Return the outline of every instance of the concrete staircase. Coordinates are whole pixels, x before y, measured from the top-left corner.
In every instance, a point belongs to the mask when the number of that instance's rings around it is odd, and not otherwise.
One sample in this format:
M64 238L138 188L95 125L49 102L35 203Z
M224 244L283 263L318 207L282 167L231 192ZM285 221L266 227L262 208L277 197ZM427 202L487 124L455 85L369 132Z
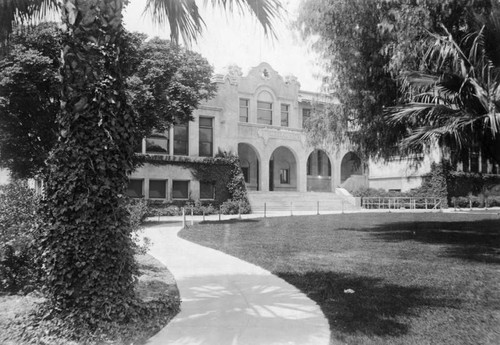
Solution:
M308 214L320 212L327 212L360 209L359 206L354 205L352 198L331 192L262 192L250 191L248 194L253 213L263 213L265 208L266 213L278 213Z

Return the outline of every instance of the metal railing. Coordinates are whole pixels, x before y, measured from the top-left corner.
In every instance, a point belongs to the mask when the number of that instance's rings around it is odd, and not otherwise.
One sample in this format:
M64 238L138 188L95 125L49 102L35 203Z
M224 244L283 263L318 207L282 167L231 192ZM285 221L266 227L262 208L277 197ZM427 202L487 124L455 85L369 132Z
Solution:
M434 210L442 208L442 199L434 197L362 197L362 207L366 209L429 209Z
M265 217L268 215L277 214L277 213L285 215L308 215L306 214L315 215L313 214L319 215L323 213L342 212L353 209L359 209L359 206L354 205L347 201L342 199L337 200L321 201L305 201L283 202L279 203L275 202L265 202L258 204L253 203L252 214L259 214Z

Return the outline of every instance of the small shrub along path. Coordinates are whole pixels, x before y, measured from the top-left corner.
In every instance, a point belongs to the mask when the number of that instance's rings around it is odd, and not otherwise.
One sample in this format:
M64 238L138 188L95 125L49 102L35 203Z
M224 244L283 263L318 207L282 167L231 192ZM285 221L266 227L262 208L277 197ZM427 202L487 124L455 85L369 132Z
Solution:
M359 344L450 344L500 344L500 216L496 212L489 214L404 213L364 213L336 215L288 217L201 223L178 233L181 238L218 250L263 267L295 286L319 304L329 323L332 343Z

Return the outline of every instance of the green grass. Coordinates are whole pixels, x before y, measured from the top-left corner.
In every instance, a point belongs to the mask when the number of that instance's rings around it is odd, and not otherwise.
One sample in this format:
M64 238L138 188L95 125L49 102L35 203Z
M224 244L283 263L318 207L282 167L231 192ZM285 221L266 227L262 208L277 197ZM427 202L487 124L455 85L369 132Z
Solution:
M500 344L500 216L496 214L446 214L441 213L389 214L355 214L294 217L206 223L181 231L181 237L200 244L217 249L267 269L295 286L319 304L329 322L332 343L361 344L472 344ZM355 290L352 294L344 293L348 289Z

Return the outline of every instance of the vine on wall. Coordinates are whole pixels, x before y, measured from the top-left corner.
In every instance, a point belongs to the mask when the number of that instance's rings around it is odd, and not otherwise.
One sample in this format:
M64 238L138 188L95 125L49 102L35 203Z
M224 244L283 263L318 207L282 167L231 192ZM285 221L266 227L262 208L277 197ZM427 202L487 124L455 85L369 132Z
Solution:
M194 159L190 157L154 156L143 156L141 159L143 163L147 163L155 165L180 165L190 170L194 178L202 182L214 183L215 189L214 206L220 206L224 204L225 210L229 213L237 213L240 207L243 213L249 213L250 209L244 177L240 166L239 157L231 152L220 151L213 157L209 157L201 159Z

